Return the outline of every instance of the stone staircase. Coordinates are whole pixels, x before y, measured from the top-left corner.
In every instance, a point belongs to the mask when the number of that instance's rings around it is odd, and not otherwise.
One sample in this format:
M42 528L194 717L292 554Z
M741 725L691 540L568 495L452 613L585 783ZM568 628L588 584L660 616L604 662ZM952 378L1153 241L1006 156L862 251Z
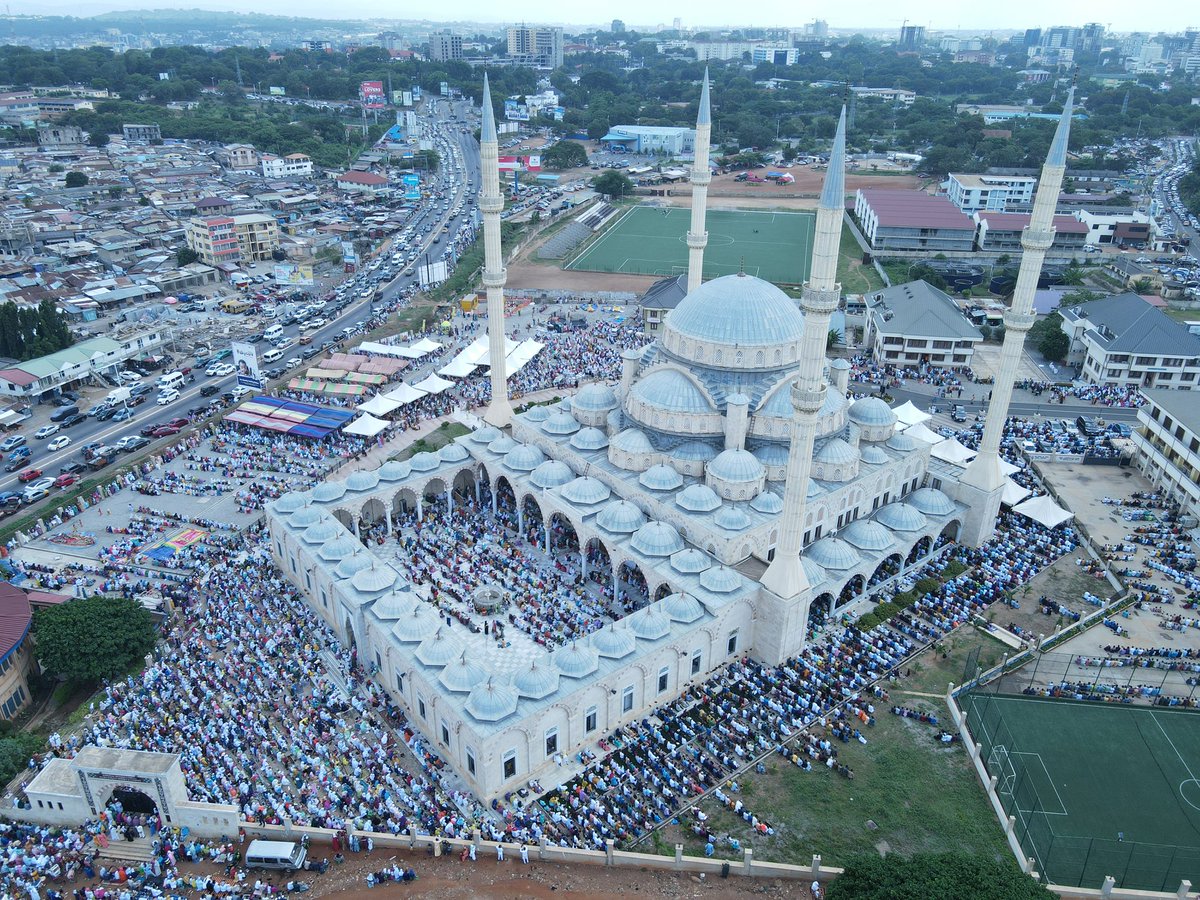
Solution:
M100 859L115 862L138 863L149 863L154 857L152 841L150 837L136 839L131 842L123 839L110 843L107 848L100 849L98 855Z

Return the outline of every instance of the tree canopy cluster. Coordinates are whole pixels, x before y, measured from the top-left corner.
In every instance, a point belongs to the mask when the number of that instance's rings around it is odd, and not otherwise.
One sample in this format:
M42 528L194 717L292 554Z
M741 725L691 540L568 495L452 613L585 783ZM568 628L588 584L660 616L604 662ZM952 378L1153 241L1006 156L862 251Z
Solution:
M1056 895L1023 873L1013 861L1000 862L963 853L918 854L905 858L894 854L856 857L847 865L843 874L829 883L826 893L827 900L962 900L1052 900Z
M92 682L121 676L153 649L156 639L154 626L149 613L132 598L94 596L40 609L34 615L35 652L39 661L50 675L67 681Z
M74 341L64 317L59 314L51 300L43 300L38 307L19 306L12 302L0 303L0 356L24 361L55 352L72 345Z

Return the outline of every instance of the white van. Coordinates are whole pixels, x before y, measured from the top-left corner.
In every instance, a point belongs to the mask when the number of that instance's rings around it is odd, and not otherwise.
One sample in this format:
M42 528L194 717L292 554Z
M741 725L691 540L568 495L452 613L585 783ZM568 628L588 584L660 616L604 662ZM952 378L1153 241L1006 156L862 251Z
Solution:
M273 342L274 341L283 334L283 325L275 324L266 329L263 335L264 339L269 342Z
M283 358L283 350L276 348L265 352L262 357L263 362L268 363L273 363Z
M160 392L177 389L184 383L184 375L179 370L160 376L157 382L157 386Z
M255 840L250 843L245 855L245 864L248 868L252 867L292 871L302 869L306 860L306 849L298 842Z

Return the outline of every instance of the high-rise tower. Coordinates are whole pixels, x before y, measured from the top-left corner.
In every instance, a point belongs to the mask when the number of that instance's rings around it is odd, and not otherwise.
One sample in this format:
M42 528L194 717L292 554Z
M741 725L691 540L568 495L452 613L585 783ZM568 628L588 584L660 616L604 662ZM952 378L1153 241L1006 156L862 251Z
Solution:
M507 385L504 292L506 276L501 247L500 216L504 203L500 190L498 162L498 141L488 79L485 72L482 98L481 161L482 172L479 205L483 221L485 259L482 277L487 300L491 400L484 417L490 425L504 427L510 424L513 412L509 401Z
M1005 478L1000 463L999 450L1026 335L1034 323L1033 302L1046 251L1051 247L1054 236L1053 219L1065 172L1074 93L1073 86L1068 95L1036 192L1030 222L1020 238L1023 252L1010 308L1004 314L1005 334L979 452L968 465L957 486L958 500L969 508L959 539L976 547L993 535Z
M691 225L686 237L689 254L687 288L688 294L701 285L704 250L707 244L706 217L707 190L711 180L711 172L709 167L711 122L709 76L706 68L703 80L697 118L693 168L691 175L692 192Z

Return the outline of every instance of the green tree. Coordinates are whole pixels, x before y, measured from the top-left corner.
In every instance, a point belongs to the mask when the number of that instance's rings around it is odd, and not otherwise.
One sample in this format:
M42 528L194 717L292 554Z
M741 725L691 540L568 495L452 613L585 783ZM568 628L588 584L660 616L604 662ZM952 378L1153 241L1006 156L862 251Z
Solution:
M1047 332L1038 342L1037 348L1044 358L1053 362L1062 362L1066 357L1070 348L1070 338L1060 329Z
M65 187L70 188L74 188L86 186L89 182L88 176L84 173L76 171L70 171L65 176Z
M836 329L829 329L827 333L826 344L826 349L830 350L844 343L844 336L842 332Z
M588 158L586 149L580 144L574 141L564 140L554 145L542 154L542 163L546 168L558 170L581 167L587 165Z
M6 784L28 765L28 761L32 755L44 749L44 741L36 735L23 732L18 732L0 739L0 783Z
M632 192L633 184L631 180L621 172L614 170L610 170L595 178L593 182L594 189L599 193L614 198L618 198Z
M1060 307L1068 307L1100 299L1105 295L1085 288L1081 288L1076 290L1066 293L1060 298Z
M155 630L149 613L131 598L98 596L75 600L36 611L34 617L35 650L38 660L52 676L75 682L90 682L120 676L152 650L155 642Z
M176 252L176 262L177 266L182 267L195 262L199 259L199 254L190 248L186 247L181 247Z
M866 855L853 858L846 867L844 873L829 884L826 896L829 900L927 900L935 897L939 900L1052 900L1056 895L1020 871L1014 862L1007 860L1000 862L963 853L917 854L911 857Z

